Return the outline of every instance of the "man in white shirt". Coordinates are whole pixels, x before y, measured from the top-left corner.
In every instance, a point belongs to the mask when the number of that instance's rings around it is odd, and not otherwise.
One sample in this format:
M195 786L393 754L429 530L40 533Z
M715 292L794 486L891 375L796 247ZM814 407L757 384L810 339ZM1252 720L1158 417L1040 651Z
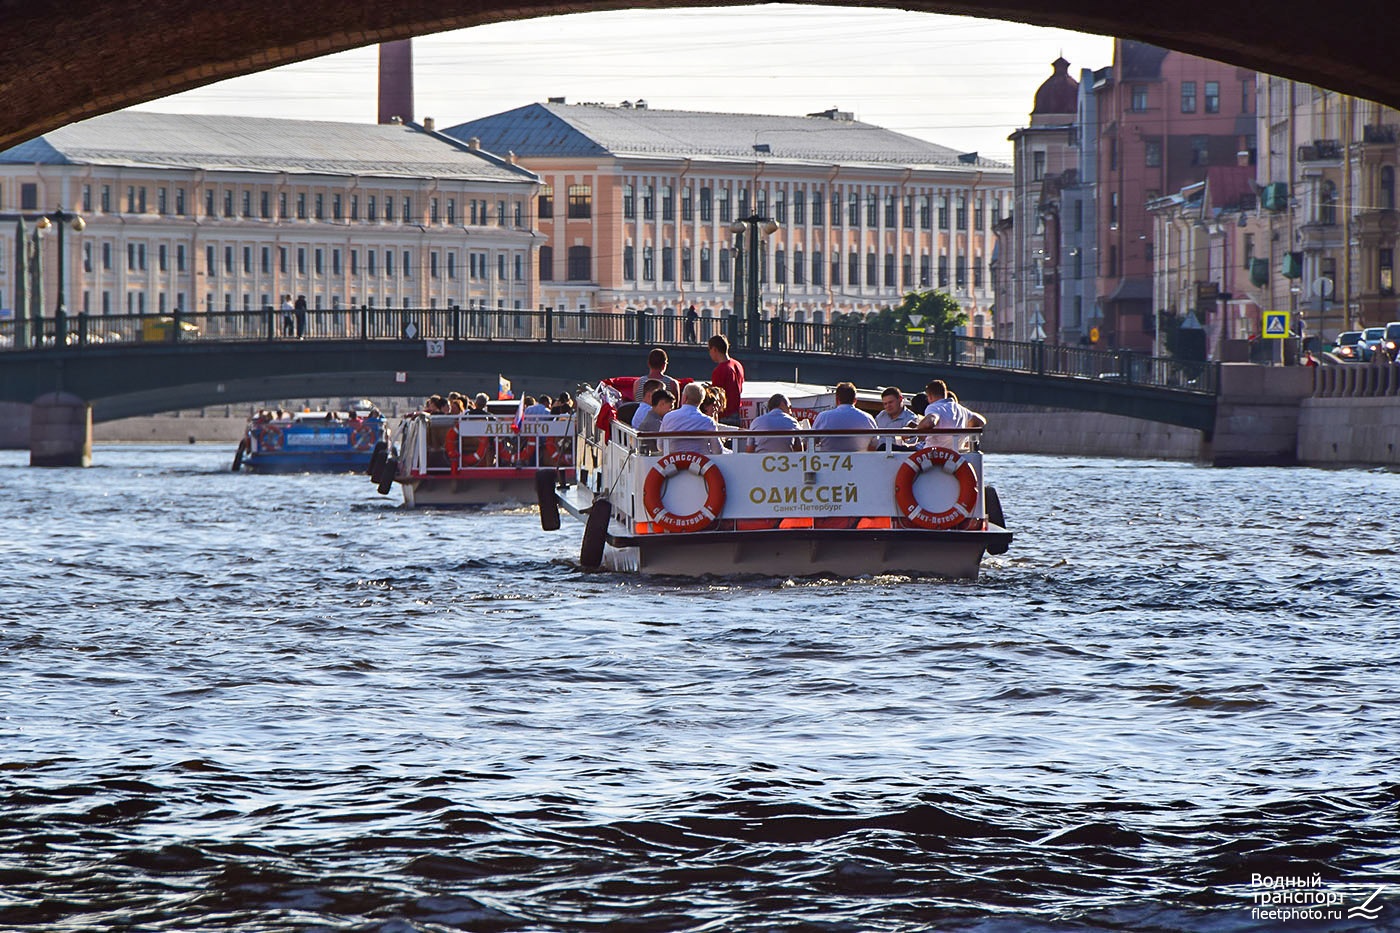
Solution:
M785 395L779 393L773 395L768 401L768 410L750 423L750 431L780 431L791 432L799 429L799 422L791 415L791 404ZM796 449L796 439L778 436L756 437L749 441L748 450L760 452L790 452Z
M985 417L963 406L952 397L944 381L935 379L926 386L925 395L928 401L924 415L917 427L923 429L935 427L956 429L981 428L986 425ZM957 449L962 446L962 439L956 435L932 435L933 445Z
M869 430L873 432L876 428L876 423L868 414L854 407L856 389L852 383L843 382L836 385L835 396L838 406L818 414L813 424L813 432L826 430ZM851 436L836 436L818 439L818 449L825 451L861 451L869 449L872 439L867 437Z
M682 406L668 413L662 420L661 427L662 432L717 431L717 422L700 412L699 407L705 396L704 386L697 382L686 384L682 392ZM701 437L699 438L667 439L665 443L665 453L690 451L707 454L720 454L722 447L717 437Z
M920 417L905 407L902 392L899 388L891 386L882 391L882 411L875 416L875 424L882 429L892 429L903 431L918 424ZM878 438L877 449L886 450L912 450L916 445L915 436L908 434L900 435L885 435Z

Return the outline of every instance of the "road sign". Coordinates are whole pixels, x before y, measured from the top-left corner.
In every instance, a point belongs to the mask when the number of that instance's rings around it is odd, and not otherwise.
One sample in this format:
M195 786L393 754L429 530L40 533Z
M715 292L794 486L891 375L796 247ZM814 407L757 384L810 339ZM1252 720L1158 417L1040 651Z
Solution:
M1092 327L1089 332L1089 339L1091 343L1096 344L1100 341L1100 330L1096 327Z
M924 343L925 333L925 329L921 327L906 327L907 335L907 342L909 346L922 346Z
M923 315L919 314L910 314L908 316L910 324L916 327L920 325L923 319Z
M1264 311L1263 316L1263 337L1270 339L1282 339L1287 337L1289 333L1289 311Z
M428 339L425 341L426 347L426 356L429 358L443 358L445 355L445 339Z

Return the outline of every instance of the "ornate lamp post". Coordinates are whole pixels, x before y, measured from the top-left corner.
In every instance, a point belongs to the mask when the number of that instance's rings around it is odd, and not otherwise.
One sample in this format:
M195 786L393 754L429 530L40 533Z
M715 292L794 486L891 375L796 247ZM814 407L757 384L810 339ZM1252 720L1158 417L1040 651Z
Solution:
M82 216L66 210L60 205L56 210L39 218L37 225L41 231L55 225L57 229L57 270L56 274L57 296L57 303L55 311L55 345L60 346L65 343L67 331L66 320L67 315L66 302L66 254L65 231L70 226L76 232L81 232L85 227L85 221Z
M760 267L759 263L761 239L770 236L779 229L778 222L755 213L732 222L730 231L739 235L747 246L745 301L745 314L747 322L747 347L758 348L761 324Z

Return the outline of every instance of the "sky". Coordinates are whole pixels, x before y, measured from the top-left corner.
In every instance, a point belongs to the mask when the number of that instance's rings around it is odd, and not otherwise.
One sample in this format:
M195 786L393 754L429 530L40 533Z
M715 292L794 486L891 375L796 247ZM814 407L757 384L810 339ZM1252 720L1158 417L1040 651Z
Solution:
M502 23L414 39L415 118L433 117L440 128L554 97L610 104L645 99L652 108L797 115L835 108L855 113L856 119L1009 163L1013 149L1006 136L1026 124L1036 88L1051 74L1051 62L1062 54L1070 63L1070 74L1111 64L1112 39L1000 21L892 10L783 5L749 7L597 12ZM234 79L138 106L144 110L373 122L377 116L377 47L368 47Z

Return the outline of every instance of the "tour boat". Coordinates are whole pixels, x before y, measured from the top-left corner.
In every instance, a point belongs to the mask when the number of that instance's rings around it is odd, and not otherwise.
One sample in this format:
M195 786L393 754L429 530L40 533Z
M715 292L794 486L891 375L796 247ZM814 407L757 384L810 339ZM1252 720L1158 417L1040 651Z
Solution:
M522 415L514 403L491 402L488 415L415 413L403 419L393 443L380 445L370 465L369 474L380 494L388 494L396 481L402 487L404 506L458 507L510 502L533 503L538 499L537 478L546 470L551 484L559 477L572 477L574 430L571 415Z
M976 579L984 553L1004 554L1011 542L995 489L985 484L979 429L814 431L806 427L795 432L760 432L729 428L703 433L640 433L630 428L620 394L606 384L580 390L576 398L576 479L548 476L539 483L541 522L546 531L558 529L561 510L584 522L580 559L584 567L678 576L749 574L853 576L887 574ZM787 395L799 420L836 406L832 388L778 383L747 383L740 416L745 426L762 411L775 391ZM748 440L775 437L787 438L790 451L749 452ZM698 441L722 445L723 453L678 449ZM879 394L860 393L857 404L866 407ZM873 440L891 449L867 450Z
M384 418L370 403L364 402L346 411L306 411L294 413L263 412L250 419L235 454L231 469L235 472L245 467L254 472L363 472L369 465L374 448L384 437Z

